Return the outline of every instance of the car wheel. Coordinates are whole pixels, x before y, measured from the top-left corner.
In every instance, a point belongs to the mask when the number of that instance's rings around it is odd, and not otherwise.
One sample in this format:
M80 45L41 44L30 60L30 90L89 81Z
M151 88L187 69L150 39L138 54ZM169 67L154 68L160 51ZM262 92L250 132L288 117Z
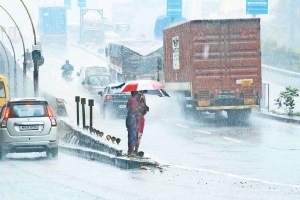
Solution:
M58 154L58 147L53 148L51 149L51 153L53 158L57 158Z
M0 160L3 160L6 156L6 152L4 152L3 149L2 151L0 147Z
M50 154L51 156L50 150L47 150L46 153L47 158L50 158Z
M108 109L107 107L104 111L104 119L107 118L105 119L110 119L110 114Z

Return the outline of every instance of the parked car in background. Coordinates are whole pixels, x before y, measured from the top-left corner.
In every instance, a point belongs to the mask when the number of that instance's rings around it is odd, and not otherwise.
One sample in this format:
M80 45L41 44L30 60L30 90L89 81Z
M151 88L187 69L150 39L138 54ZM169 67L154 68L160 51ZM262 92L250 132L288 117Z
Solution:
M111 76L108 74L91 74L93 75L88 75L81 84L82 85L81 90L83 92L92 95L98 95L99 90L100 91L103 91L104 89L107 85L112 83Z
M58 156L58 143L57 124L52 110L48 102L41 98L33 98L31 99L27 98L25 99L13 99L7 102L4 106L1 111L0 118L0 158L4 157L7 153L18 152L39 152L46 151L48 157L51 153L53 158Z
M109 84L104 90L99 92L100 97L101 95L100 102L100 114L105 120L105 118L118 117L122 117L126 115L127 114L127 110L126 105L128 100L131 96L130 92L126 92L126 93L121 92L122 88L118 87L120 84Z

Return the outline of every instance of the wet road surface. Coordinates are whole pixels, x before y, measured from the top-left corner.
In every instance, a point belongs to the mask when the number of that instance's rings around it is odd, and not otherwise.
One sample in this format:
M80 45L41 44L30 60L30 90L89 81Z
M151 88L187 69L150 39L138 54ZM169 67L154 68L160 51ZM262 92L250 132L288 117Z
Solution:
M43 194L46 199L59 199L62 195L76 199L197 199L201 198L206 199L299 199L300 178L299 155L300 126L262 119L251 116L250 123L228 124L225 115L216 121L213 116L207 116L199 120L185 119L176 106L172 104L173 99L150 96L146 98L151 111L146 115L146 124L141 146L141 150L145 151L145 155L150 157L164 165L162 173L158 169L145 171L137 170L121 170L113 167L63 154L59 156L58 160L47 160L43 154L23 154L17 155L11 154L7 160L0 164L0 169L5 173L0 173L0 195L6 199L17 199L26 193L29 199L37 199ZM53 50L44 52L47 59L44 68L40 70L40 87L66 100L71 121L75 122L75 95L83 95L78 92L78 84L75 77L73 82L64 82L61 77L60 67L67 57L77 70L85 61L81 59L96 59L87 53L77 48L70 47L59 54ZM127 135L124 118L105 120L100 119L96 105L94 123L97 128L108 134L122 138L120 147L126 152Z

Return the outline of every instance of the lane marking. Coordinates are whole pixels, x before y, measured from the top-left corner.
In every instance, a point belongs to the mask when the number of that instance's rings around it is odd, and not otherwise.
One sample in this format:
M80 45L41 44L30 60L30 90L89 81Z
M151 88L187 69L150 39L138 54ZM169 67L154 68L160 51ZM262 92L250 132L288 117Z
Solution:
M228 177L244 180L257 182L261 183L266 184L277 186L283 186L292 188L296 188L300 189L300 185L294 184L289 184L277 182L274 182L266 180L256 178L252 178L244 176L239 175L237 174L227 173L219 171L211 170L203 168L185 167L187 166L177 165L170 165L170 167L182 169L187 170L192 170L198 172L206 172L211 174L227 176Z
M227 137L224 137L225 140L232 141L237 143L241 143L241 141L231 138Z
M206 134L211 135L213 133L205 131L201 130L196 130L197 132Z
M178 126L184 128L189 128L187 126L177 123L175 124Z

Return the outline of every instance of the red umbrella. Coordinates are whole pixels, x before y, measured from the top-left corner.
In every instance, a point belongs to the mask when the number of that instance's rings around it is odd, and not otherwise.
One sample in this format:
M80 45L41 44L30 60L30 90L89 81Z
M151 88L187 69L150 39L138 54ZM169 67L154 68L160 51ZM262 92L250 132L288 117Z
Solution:
M123 88L122 92L139 91L150 90L158 90L163 89L164 85L156 81L152 80L133 80L135 81L130 81L124 84Z

